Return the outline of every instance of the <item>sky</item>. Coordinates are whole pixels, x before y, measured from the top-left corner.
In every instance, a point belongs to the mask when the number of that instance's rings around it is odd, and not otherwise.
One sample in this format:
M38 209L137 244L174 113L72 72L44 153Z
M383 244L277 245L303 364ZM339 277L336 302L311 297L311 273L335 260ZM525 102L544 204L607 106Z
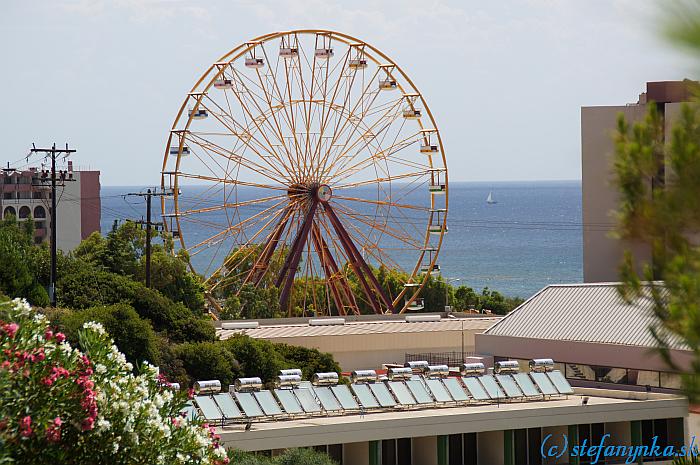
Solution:
M164 150L170 127L183 100L200 75L225 52L256 36L275 31L304 28L329 29L347 33L381 49L407 72L429 103L444 141L451 181L561 180L580 179L580 106L635 103L646 81L680 79L693 76L690 60L664 41L658 29L659 3L649 0L517 0L499 1L255 0L118 0L36 1L4 0L0 17L0 86L4 91L5 111L0 112L1 164L23 160L33 141L39 146L68 143L78 151L73 158L75 167L101 170L102 185L158 185Z

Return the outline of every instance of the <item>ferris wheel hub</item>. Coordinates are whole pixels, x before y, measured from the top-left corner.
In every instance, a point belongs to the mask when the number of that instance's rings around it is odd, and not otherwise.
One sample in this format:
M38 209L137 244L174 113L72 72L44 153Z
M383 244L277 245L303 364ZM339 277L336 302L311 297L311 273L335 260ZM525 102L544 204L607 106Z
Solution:
M318 187L316 192L316 196L318 200L322 202L329 202L332 196L332 192L331 188L327 185L323 184Z

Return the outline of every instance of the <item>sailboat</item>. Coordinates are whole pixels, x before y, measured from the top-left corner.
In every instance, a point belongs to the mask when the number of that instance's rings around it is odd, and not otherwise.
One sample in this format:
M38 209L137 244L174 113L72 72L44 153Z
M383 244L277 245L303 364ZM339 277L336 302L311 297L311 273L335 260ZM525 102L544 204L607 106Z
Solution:
M497 202L497 201L493 199L492 191L490 191L486 200L487 204L496 204Z

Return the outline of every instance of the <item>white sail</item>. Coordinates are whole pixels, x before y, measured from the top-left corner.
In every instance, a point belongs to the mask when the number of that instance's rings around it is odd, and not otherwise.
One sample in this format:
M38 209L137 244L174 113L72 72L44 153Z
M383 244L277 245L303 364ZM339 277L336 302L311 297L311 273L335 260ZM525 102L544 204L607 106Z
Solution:
M497 201L493 200L492 191L490 191L486 200L486 201L488 204L492 204L497 203L495 202Z

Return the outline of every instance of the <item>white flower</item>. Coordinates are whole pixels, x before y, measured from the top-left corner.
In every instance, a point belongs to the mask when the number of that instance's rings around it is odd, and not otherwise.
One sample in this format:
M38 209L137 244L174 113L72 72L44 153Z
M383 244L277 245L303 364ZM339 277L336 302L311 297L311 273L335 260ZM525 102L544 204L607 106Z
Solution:
M113 445L113 453L115 454L117 453L119 449L119 445L118 442L115 442Z
M105 335L106 333L102 324L96 322L90 321L92 322L87 322L83 324L83 328L86 329L92 330L97 333L101 335Z
M97 429L101 431L105 431L110 429L111 425L112 424L108 421L104 419L100 419L97 423Z

